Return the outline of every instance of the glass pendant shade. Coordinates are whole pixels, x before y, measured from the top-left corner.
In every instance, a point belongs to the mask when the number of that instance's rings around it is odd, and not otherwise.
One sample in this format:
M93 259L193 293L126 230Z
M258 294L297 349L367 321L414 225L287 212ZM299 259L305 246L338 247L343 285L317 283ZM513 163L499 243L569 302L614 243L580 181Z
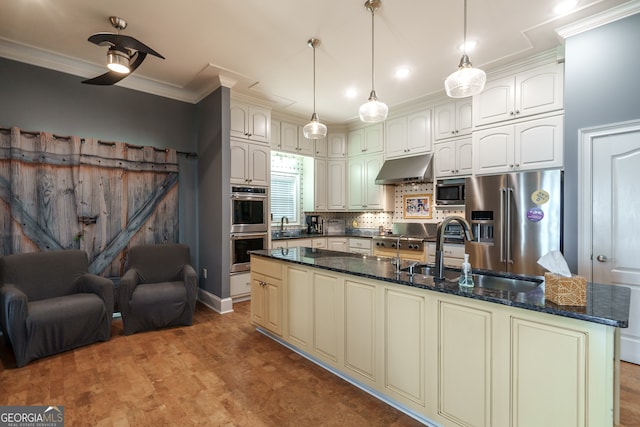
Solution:
M112 71L122 74L126 74L130 72L129 63L130 59L128 55L125 53L115 49L109 49L107 56L107 67Z
M388 109L387 105L377 99L375 92L376 91L372 91L370 96L367 102L361 105L359 112L359 116L361 121L369 123L373 123L382 121L386 120L388 113Z
M458 70L450 75L445 81L445 89L448 96L452 98L461 98L475 95L481 92L484 88L486 81L486 73L478 68L473 68L466 53L461 60Z
M310 139L320 139L326 137L327 133L327 126L320 122L318 118L316 113L314 112L311 117L311 121L303 127L303 134L305 138Z

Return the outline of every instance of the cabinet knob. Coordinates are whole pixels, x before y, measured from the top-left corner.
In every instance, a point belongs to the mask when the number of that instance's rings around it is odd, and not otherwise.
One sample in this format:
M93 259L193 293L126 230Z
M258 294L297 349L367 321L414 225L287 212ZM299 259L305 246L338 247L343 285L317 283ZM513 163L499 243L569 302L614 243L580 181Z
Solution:
M453 130L452 129L451 134L455 134L455 131Z
M517 110L516 109L515 114L520 114L520 112L521 111Z
M512 164L510 164L509 167L512 168L515 166Z
M509 115L510 113L510 116L514 116L515 115L514 111L510 111Z

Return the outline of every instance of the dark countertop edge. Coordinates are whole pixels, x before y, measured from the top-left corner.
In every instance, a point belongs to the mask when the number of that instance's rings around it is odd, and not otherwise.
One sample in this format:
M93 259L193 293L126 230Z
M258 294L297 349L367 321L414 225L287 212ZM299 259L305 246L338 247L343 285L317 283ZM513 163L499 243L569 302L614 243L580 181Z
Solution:
M576 312L564 309L559 306L555 307L551 306L541 306L513 301L506 299L484 295L466 293L451 289L444 288L412 283L395 278L383 277L366 273L349 271L320 265L316 265L301 261L276 257L266 253L266 251L251 251L250 254L279 261L345 274L406 286L419 289L483 301L533 311L565 317L621 328L628 328L628 321L611 319L583 313ZM544 302L554 304L547 301Z
M301 233L291 236L285 236L277 237L271 236L271 241L284 241L302 239L325 238L353 238L372 239L378 235L369 235L347 234L313 234ZM455 241L445 237L445 244L464 245L464 241L455 240ZM432 243L435 243L435 240L430 239L425 241Z

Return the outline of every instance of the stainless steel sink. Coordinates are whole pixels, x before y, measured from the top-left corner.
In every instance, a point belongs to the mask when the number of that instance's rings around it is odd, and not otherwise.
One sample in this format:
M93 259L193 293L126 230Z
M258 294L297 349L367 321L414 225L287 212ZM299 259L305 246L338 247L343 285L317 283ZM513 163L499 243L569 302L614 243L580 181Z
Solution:
M422 275L427 276L436 276L435 266L426 265L418 264L413 269L413 273ZM453 281L453 280L457 281L460 275L460 271L445 268L444 272L444 276L446 280ZM405 267L400 270L406 272L410 272L410 267Z

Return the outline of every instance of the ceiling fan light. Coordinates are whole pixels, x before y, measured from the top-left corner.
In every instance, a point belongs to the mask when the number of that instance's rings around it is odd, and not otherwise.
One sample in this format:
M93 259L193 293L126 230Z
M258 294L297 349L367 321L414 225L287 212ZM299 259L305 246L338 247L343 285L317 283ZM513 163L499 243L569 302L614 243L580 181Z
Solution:
M483 91L486 81L486 73L482 70L477 68L473 68L466 55L463 55L460 65L457 71L448 76L445 82L445 89L448 96L452 98L462 98L472 96L478 94Z
M303 133L305 138L310 139L320 139L326 137L327 133L327 126L320 122L318 118L316 113L314 112L311 117L311 121L303 127Z
M378 100L376 96L375 91L372 91L368 100L366 103L362 104L359 110L359 116L361 121L368 123L374 123L386 120L388 113L388 106L384 103Z
M129 63L130 61L129 55L119 50L115 49L109 49L107 55L107 67L112 71L122 74L128 74L130 71Z

